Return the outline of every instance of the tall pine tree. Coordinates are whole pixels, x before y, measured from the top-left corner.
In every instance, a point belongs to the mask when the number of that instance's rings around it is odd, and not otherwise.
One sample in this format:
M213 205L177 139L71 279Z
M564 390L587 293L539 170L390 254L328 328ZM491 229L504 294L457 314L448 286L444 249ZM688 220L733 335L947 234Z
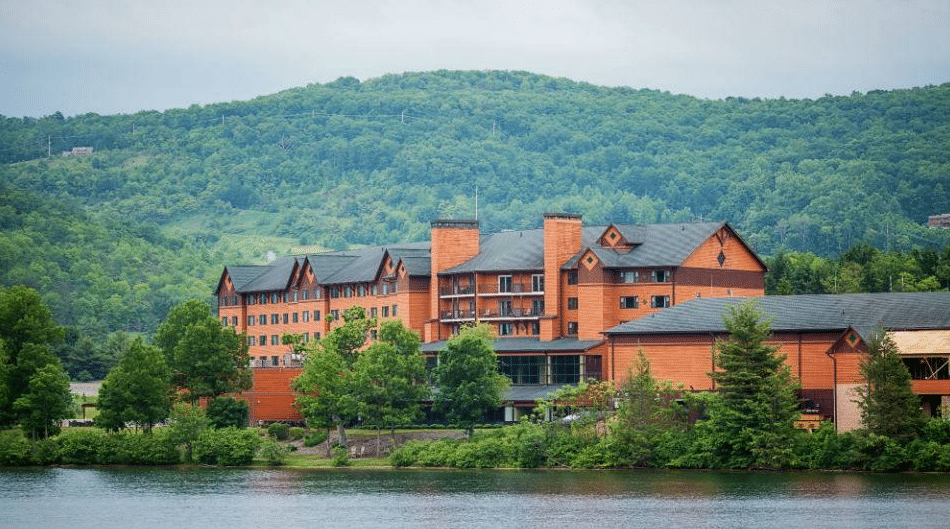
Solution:
M858 388L859 399L858 404L861 410L862 421L866 428L876 434L896 439L910 439L919 434L924 424L925 420L920 408L920 398L911 390L911 376L901 359L898 348L892 338L882 331L871 337L868 344L869 353L860 366L861 373L867 382L866 386Z

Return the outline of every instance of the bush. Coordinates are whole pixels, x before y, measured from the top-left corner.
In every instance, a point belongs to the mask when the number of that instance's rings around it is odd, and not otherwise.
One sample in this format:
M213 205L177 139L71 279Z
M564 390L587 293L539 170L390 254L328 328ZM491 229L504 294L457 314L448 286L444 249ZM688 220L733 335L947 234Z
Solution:
M233 466L249 465L253 460L261 441L256 431L247 429L231 428L202 431L194 444L194 456L196 461L202 464L212 465Z
M87 465L92 464L106 464L110 456L116 452L116 446L115 439L99 429L68 429L57 437L60 454L60 459L63 464Z
M271 423L267 428L267 434L271 437L281 441L287 440L289 437L289 426L284 423Z
M30 441L24 436L21 430L17 429L0 431L0 466L18 466L31 464L32 460L31 454L32 448Z
M300 427L291 427L289 431L289 435L291 440L301 440L304 436L304 429Z
M349 466L351 464L348 449L342 446L338 446L333 449L332 465L335 467Z
M305 437L304 441L304 445L308 447L316 446L326 441L328 437L327 431L322 430L313 430L309 435Z
M266 439L261 445L258 451L259 456L267 460L268 464L275 466L282 465L287 457L288 451L287 447L279 443L272 439Z
M58 443L56 439L50 438L46 438L34 442L32 447L31 456L33 463L41 465L46 465L59 463L61 457Z
M108 463L132 465L172 465L180 463L180 455L176 445L171 436L166 431L157 431L152 434L146 435L131 433L122 433L114 435L116 439L116 452L109 458L99 458Z

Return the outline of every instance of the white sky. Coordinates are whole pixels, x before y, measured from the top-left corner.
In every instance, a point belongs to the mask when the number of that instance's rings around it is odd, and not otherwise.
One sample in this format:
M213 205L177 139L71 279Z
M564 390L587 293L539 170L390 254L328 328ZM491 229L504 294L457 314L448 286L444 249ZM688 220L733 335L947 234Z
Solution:
M574 1L320 0L117 0L0 0L0 114L12 117L48 115L58 110L66 115L127 113L246 99L312 83L326 83L344 75L364 79L410 71L489 69L522 70L601 85L649 88L716 99L730 96L807 98L950 82L950 0L839 1L829 0L578 0Z

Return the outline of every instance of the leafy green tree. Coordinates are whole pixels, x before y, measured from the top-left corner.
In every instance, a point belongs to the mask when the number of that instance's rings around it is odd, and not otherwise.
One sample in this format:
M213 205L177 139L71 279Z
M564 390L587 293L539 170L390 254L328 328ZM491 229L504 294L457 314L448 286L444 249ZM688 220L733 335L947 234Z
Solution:
M172 390L170 373L161 350L154 346L145 344L142 338L136 338L122 355L117 366L110 371L100 388L97 406L99 413L95 419L95 425L110 431L118 431L124 428L127 423L133 423L137 429L140 425L146 433L150 433L154 425L168 417L172 399Z
M250 388L252 384L247 344L244 336L236 334L232 329L223 327L218 319L212 315L210 305L198 300L190 300L172 309L167 318L159 327L155 339L156 345L161 348L172 371L172 379L177 388L186 392L193 403L200 397L216 397L225 393L241 391Z
M870 338L868 345L868 354L860 364L861 373L868 385L857 387L858 398L857 402L861 411L862 422L868 430L875 434L899 440L908 440L917 436L923 430L925 419L920 408L920 399L911 389L911 375L901 359L899 351L892 338L882 330Z
M176 446L184 447L183 458L184 462L189 463L193 461L193 448L202 431L208 428L210 424L206 416L204 409L198 406L180 402L174 404L169 418L170 422L168 429L170 439Z
M710 374L722 398L722 405L709 417L714 430L718 435L715 457L721 465L732 468L781 467L787 464L789 440L793 433L793 423L799 415L799 404L796 392L798 385L778 348L765 344L771 337L770 321L763 321L753 300L731 307L724 321L730 337L717 342L716 363L718 369Z
M294 380L292 385L297 395L296 404L310 426L330 429L336 425L341 444L346 445L346 424L356 419L359 411L356 383L353 368L359 350L366 342L369 329L375 325L375 320L367 318L364 308L353 307L343 312L344 323L330 331L323 339L313 342L303 349L305 353L302 374Z
M18 412L21 426L35 438L45 438L59 431L57 422L71 415L72 401L68 377L58 362L47 363L35 371L29 380L27 388L20 397L13 402L13 409Z
M3 384L0 394L0 424L13 424L21 418L13 403L26 393L28 385L34 374L41 368L50 363L55 363L61 370L61 365L51 348L62 340L65 331L52 320L51 313L35 290L20 286L16 286L6 289L0 288L0 359L3 365L0 369L0 380Z
M429 395L429 389L425 382L425 362L421 350L419 337L415 332L404 327L401 321L390 321L383 323L379 333L379 340L371 345L358 356L353 368L359 413L365 424L375 426L377 430L377 457L380 450L379 436L381 428L388 427L394 438L394 430L397 425L411 424L422 416L421 403Z
M249 407L247 402L230 397L219 396L208 403L206 412L210 425L214 428L225 428L230 427L239 428L247 428L249 421Z
M492 347L494 336L490 326L482 324L463 328L458 335L448 340L444 348L439 354L439 364L432 373L437 390L433 399L434 410L444 414L448 420L464 427L470 438L474 431L474 424L484 417L485 413L501 405L503 393L510 384L509 379L499 372L497 356Z

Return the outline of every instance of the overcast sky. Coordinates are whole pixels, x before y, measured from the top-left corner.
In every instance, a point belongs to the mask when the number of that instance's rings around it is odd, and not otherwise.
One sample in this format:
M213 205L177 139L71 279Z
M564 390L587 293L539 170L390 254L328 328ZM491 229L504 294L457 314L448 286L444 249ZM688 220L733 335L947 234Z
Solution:
M655 89L716 99L730 96L807 98L950 82L950 0L861 1L807 0L660 0L546 1L330 0L152 0L148 1L0 0L0 114L13 117L49 115L57 110L68 116L90 112L114 114L247 99L313 83L325 83L346 75L364 80L390 73L444 69L522 70L601 85Z

